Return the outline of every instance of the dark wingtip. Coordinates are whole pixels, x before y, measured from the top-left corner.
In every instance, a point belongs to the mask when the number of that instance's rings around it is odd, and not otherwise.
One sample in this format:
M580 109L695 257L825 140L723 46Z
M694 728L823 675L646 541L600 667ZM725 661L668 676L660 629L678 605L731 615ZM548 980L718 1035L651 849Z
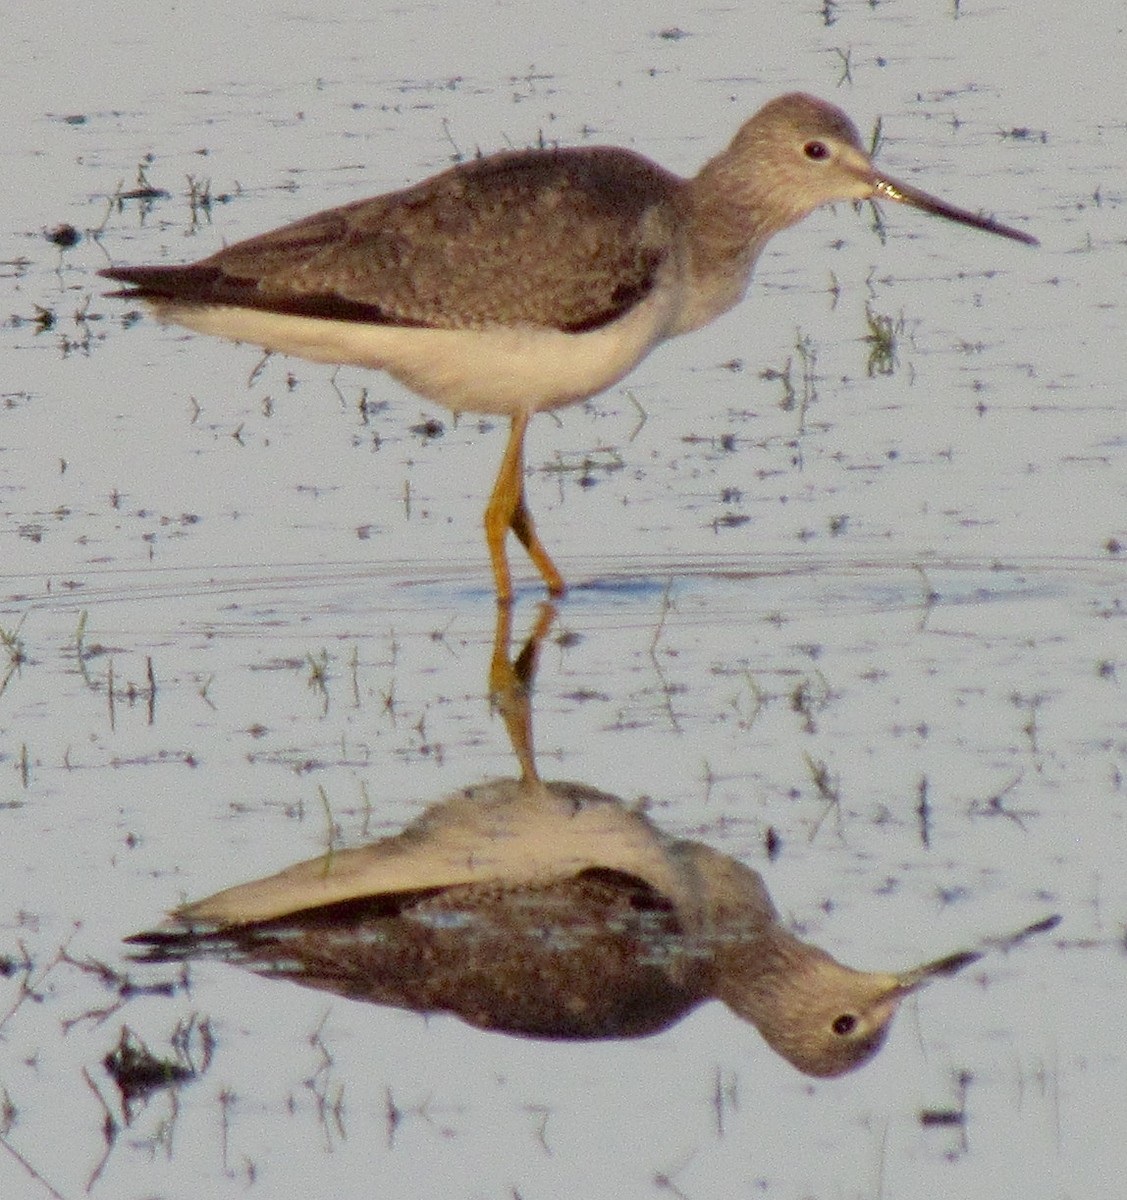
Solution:
M122 939L124 943L132 948L128 956L131 961L141 963L158 963L172 961L178 957L175 952L178 947L182 949L183 935L153 930L133 934Z
M99 277L114 280L132 285L126 288L114 289L103 294L110 298L124 298L137 297L139 290L132 276L134 268L124 267L110 267L101 269L97 273Z
M181 306L223 305L305 317L364 323L425 327L426 323L388 313L377 304L353 300L335 294L309 295L263 291L257 278L231 275L205 262L184 265L111 267L102 269L97 274L129 286L106 293L110 297L158 302L165 301Z
M110 296L133 299L159 299L191 301L206 301L217 282L218 272L213 268L191 264L175 266L128 266L104 268L98 271L99 276L127 284L126 288L106 293Z
M142 963L169 963L182 962L214 949L223 940L216 931L174 926L144 931L122 938L123 943L132 948L128 956L131 961Z
M128 284L134 287L139 287L151 282L160 275L165 275L173 269L169 268L135 267L124 266L120 267L109 267L101 269L97 272L99 276Z
M185 932L181 930L147 930L122 938L123 942L129 945L143 946L150 948L166 946L181 943L185 938Z

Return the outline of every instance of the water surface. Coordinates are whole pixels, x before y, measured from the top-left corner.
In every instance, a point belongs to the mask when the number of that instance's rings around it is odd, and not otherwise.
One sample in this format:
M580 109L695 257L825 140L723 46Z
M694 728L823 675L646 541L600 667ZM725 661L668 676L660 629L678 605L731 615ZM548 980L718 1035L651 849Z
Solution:
M162 13L131 3L83 20L40 6L10 18L4 162L0 609L1 952L11 970L0 983L0 1194L347 1196L379 1184L389 1196L998 1194L1107 1196L1122 1168L1123 990L1127 481L1122 389L1123 123L1113 121L1123 46L1119 6L986 8L965 3L915 15L893 5L843 4L817 11L633 9L321 5L315 17L278 3L269 20L202 3ZM546 542L574 588L545 647L535 700L541 770L648 803L661 825L755 866L793 927L851 965L902 968L1061 911L1060 930L922 993L873 1064L836 1083L803 1079L717 1004L647 1041L579 1048L520 1041L273 985L219 964L193 968L189 993L133 994L91 962L146 985L171 977L128 967L119 941L174 905L344 842L386 835L449 791L513 771L511 752L485 697L494 618L480 514L504 436L494 421L452 420L381 377L273 358L129 319L93 275L106 262L184 261L317 208L408 183L478 150L548 141L625 143L690 173L765 99L797 87L840 102L866 132L883 117L882 162L922 187L1009 220L1028 216L1039 252L895 210L881 239L848 206L820 213L770 244L747 302L710 328L655 352L619 389L532 428L528 487ZM198 1078L124 1110L104 1061L123 1028ZM871 360L870 317L893 323L893 358ZM522 564L517 627L530 627L540 593ZM166 199L110 201L137 184L138 166ZM84 235L67 251L42 236L65 222Z

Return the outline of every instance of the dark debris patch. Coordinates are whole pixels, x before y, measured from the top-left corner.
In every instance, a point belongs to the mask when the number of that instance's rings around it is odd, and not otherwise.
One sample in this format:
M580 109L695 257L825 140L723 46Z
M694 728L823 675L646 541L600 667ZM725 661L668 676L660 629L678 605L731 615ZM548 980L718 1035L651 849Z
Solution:
M25 953L19 958L6 954L0 954L0 978L9 978L19 974L28 974L33 968L33 964Z
M80 242L82 234L76 227L68 223L63 223L43 232L48 241L61 249L70 249Z
M924 1109L919 1112L919 1121L922 1126L956 1126L963 1125L966 1121L966 1112L956 1109Z
M153 1055L141 1039L123 1025L119 1044L103 1059L103 1065L120 1089L124 1102L142 1099L155 1090L178 1086L195 1078L195 1070L172 1059L161 1058Z
M172 1056L164 1057L153 1053L142 1039L127 1026L123 1026L118 1044L103 1059L103 1067L119 1089L123 1114L128 1122L135 1107L146 1102L155 1092L179 1088L197 1079L209 1069L215 1048L214 1037L208 1019L198 1020L194 1014L188 1020L179 1022L170 1036Z

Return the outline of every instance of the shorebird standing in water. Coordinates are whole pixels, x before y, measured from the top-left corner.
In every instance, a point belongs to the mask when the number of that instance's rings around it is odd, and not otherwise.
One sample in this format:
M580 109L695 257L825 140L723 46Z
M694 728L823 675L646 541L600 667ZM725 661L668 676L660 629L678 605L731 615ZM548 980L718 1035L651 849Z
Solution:
M631 151L614 147L549 148L500 153L456 166L411 188L338 207L242 242L188 266L111 267L101 273L131 286L117 295L149 301L162 321L320 362L382 369L419 394L454 411L504 415L512 421L508 441L484 515L498 601L511 601L512 585L505 544L510 529L524 546L553 597L566 590L563 579L537 534L524 493L523 442L531 415L588 399L623 378L662 340L703 327L741 300L766 241L821 206L839 201L890 200L1032 245L1033 236L952 205L887 176L873 164L850 120L838 107L796 92L773 99L741 127L731 144L688 180Z

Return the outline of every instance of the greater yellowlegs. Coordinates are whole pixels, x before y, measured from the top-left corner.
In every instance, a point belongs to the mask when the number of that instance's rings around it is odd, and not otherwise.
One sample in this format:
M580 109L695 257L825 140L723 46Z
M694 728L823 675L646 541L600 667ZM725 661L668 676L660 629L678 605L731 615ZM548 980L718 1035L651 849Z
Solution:
M900 1002L935 976L951 974L980 957L979 952L961 952L901 973L862 972L843 966L822 950L799 940L783 926L758 873L700 842L672 839L614 797L579 783L501 778L460 792L431 808L398 836L312 860L178 909L170 926L128 939L148 947L141 959L157 963L209 956L355 999L426 1012L449 1012L480 1028L542 1038L600 1039L640 1036L660 1031L706 1000L717 998L757 1027L770 1045L802 1071L818 1076L838 1075L862 1065L881 1047Z
M681 178L632 151L614 147L548 148L502 153L463 163L408 189L335 208L228 247L192 265L113 267L101 273L131 286L118 295L150 301L160 320L320 362L381 368L421 395L452 409L510 417L509 437L484 518L498 600L509 602L513 587L504 543L511 529L524 546L553 596L563 594L565 583L537 534L524 494L523 441L531 415L589 398L624 377L657 343L708 324L743 298L762 247L771 236L832 201L890 200L1029 244L1033 236L945 202L889 177L873 164L850 120L836 106L796 92L769 101L693 179Z

